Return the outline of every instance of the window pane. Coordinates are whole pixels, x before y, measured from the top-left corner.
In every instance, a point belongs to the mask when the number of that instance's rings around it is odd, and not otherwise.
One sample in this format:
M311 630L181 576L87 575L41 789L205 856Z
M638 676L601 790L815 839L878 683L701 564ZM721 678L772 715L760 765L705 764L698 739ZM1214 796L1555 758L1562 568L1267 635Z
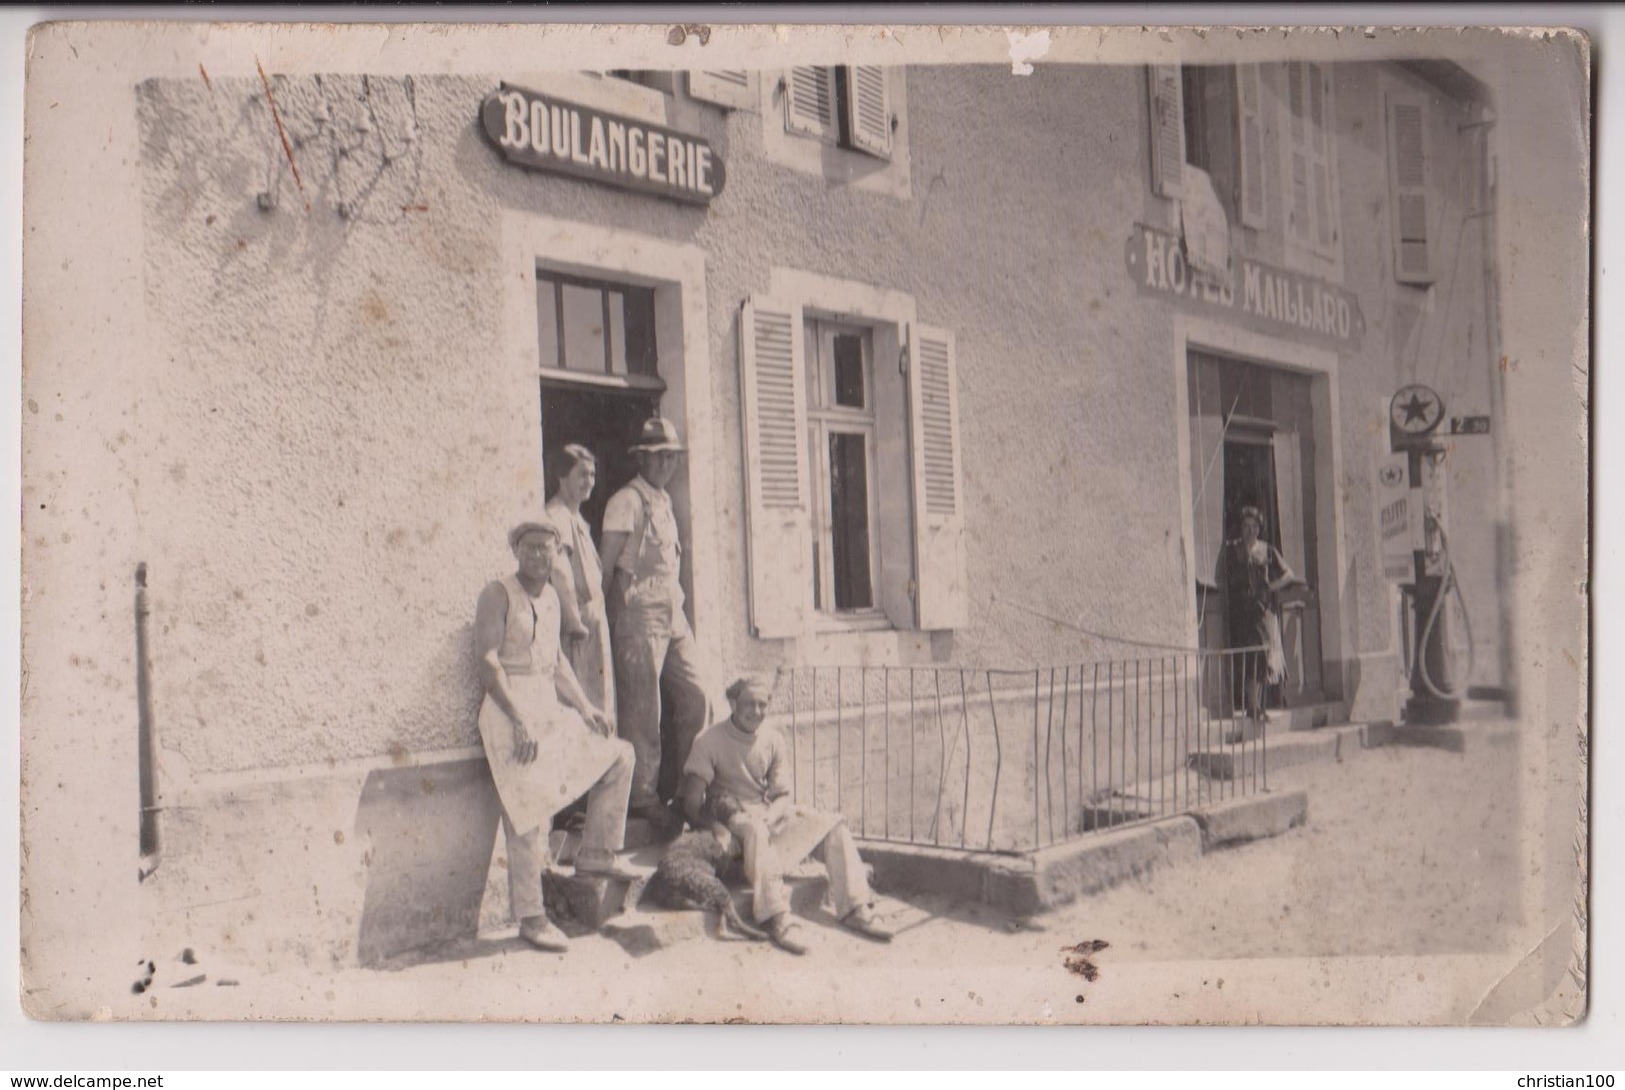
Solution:
M601 372L606 372L603 292L595 288L586 288L571 284L563 284L563 307L565 367L571 370Z
M833 339L835 403L841 406L861 409L865 407L865 389L863 365L863 339L857 334L837 334Z
M624 357L627 371L633 374L655 376L658 370L658 358L655 325L654 288L626 287L622 292L621 322L624 327L624 339L620 327L613 332L618 343L625 343Z
M866 440L863 435L832 433L830 437L830 472L833 588L836 610L866 609L873 606L869 542L869 517Z
M538 350L539 365L544 368L560 368L558 333L556 283L549 279L537 277Z
M625 295L618 291L609 291L608 296L608 310L610 321L609 341L610 371L615 374L625 374L627 370L625 312Z

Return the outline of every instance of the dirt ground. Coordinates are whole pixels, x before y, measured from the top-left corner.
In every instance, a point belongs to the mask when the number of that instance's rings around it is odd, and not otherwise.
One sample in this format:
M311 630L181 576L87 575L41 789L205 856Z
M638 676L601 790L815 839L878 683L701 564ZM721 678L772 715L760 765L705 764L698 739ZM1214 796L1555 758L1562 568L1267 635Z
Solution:
M1303 985L1294 968L1314 963L1326 989L1387 989L1391 983L1355 983L1360 974L1394 956L1422 958L1428 972L1480 975L1454 984L1449 997L1414 997L1415 1021L1447 1016L1429 1005L1448 1002L1448 1017L1464 1018L1516 935L1520 887L1517 870L1517 736L1510 724L1470 724L1466 753L1401 746L1355 753L1347 760L1272 773L1272 790L1308 789L1309 822L1278 837L1226 849L1154 872L1046 915L1028 925L990 909L928 897L883 901L900 932L892 945L877 945L839 929L826 911L803 908L802 930L812 951L795 959L764 943L694 936L661 949L635 951L599 934L577 939L566 956L537 954L514 939L484 940L472 955L360 976L404 998L408 989L432 989L443 1002L458 994L489 996L491 988L546 991L563 978L604 981L605 996L626 992L640 998L625 1008L628 1020L666 1020L679 1010L705 1021L724 1012L776 1020L798 1009L788 998L750 1012L747 998L778 988L783 995L819 993L835 1012L868 1010L874 988L908 987L917 998L896 1005L931 1021L936 1008L949 1020L1091 1018L1113 1000L1112 987L1153 980L1177 997L1191 962L1232 965L1229 1001L1243 981L1258 995L1278 977L1283 992ZM1066 969L1063 947L1094 940L1109 945L1088 955L1101 983ZM1193 1020L1233 1020L1233 1007L1180 1007ZM1131 1019L1186 1016L1152 1005L1135 1009ZM1389 1007L1345 1007L1384 1021ZM1024 1007L1036 979L1047 997ZM1008 997L1012 1010L994 1016L988 1011ZM1350 1014L1316 1013L1316 1019L1345 1020Z
M564 956L535 952L507 931L483 936L474 946L382 970L312 966L245 977L236 988L160 987L139 1014L176 1018L378 1018L400 1020L681 1021L1029 1023L1272 1022L1420 1024L1465 1022L1519 952L1518 734L1511 723L1473 723L1464 754L1414 746L1355 751L1344 760L1272 772L1271 789L1308 791L1308 822L1286 834L1222 850L1158 870L1030 921L939 897L882 898L882 908L900 932L888 946L845 932L818 903L822 880L803 880L794 896L809 954L796 959L766 943L708 937L698 930L699 914L661 914L678 940L660 948L601 933L578 938ZM1088 964L1068 953L1082 943Z

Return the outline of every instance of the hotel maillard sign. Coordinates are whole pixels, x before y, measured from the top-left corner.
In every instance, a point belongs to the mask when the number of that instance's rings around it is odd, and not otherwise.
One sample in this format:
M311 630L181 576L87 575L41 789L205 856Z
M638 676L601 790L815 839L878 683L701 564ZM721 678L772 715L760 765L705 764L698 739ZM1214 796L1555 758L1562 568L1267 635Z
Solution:
M562 174L702 206L722 191L726 176L724 162L702 138L504 84L483 101L480 118L486 135L510 162L533 169Z
M1265 333L1311 341L1349 352L1358 350L1364 331L1364 321L1356 294L1313 277L1236 256L1227 277L1214 278L1191 270L1176 236L1138 224L1127 243L1126 257L1129 273L1140 294L1161 297L1186 310L1215 314Z

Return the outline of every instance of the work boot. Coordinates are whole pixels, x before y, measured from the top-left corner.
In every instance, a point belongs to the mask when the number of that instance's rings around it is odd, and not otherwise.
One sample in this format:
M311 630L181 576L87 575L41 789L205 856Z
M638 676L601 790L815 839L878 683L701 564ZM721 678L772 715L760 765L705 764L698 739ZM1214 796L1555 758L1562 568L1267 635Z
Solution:
M883 925L875 915L873 907L869 905L863 905L854 909L841 919L841 924L848 929L880 942L891 943L895 933Z
M544 915L525 918L520 924L519 937L534 948L545 952L564 953L568 950L569 938Z
M807 948L799 936L799 930L787 911L774 916L761 924L761 928L775 945L789 953L799 956L807 953Z

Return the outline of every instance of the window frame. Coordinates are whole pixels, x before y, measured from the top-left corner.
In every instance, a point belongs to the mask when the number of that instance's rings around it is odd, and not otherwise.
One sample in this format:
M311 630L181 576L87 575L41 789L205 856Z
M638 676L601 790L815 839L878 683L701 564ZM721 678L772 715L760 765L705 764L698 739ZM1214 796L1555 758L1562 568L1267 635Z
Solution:
M767 292L747 295L740 308L739 342L750 626L755 640L794 642L793 655L803 662L863 661L899 665L930 654L941 634L963 630L970 622L964 476L953 333L920 323L914 297L906 292L783 266L772 266ZM882 493L889 498L879 525L882 560L876 578L882 617L860 621L849 616L825 617L813 605L812 550L811 467L807 466L808 440L805 317L809 313L868 327L873 331L873 396L879 431L875 461ZM952 465L953 505L949 511L929 507L928 488L932 454L924 449L940 419L948 420L947 453ZM781 479L787 452L781 442L792 419L800 491L796 509L779 493L768 503L765 474L770 463ZM798 377L793 396L771 376L782 369L788 355ZM940 412L925 403L946 397L947 408ZM774 402L772 413L764 412L763 397ZM935 386L923 384L928 371Z
M615 281L559 271L538 262L534 271L538 332L537 349L540 354L540 285L546 281L554 286L554 329L557 340L556 365L548 366L538 358L538 370L543 376L579 379L592 382L608 382L652 389L664 389L659 370L658 314L653 288L634 283ZM569 367L566 346L563 294L565 286L599 292L602 311L603 367L599 370ZM611 296L616 293L622 296L623 304L635 294L646 300L649 344L649 357L634 368L633 360L622 345L625 362L625 371L614 371L614 324L611 318ZM623 311L621 326L623 343L627 324Z
M828 139L795 131L790 122L789 88L793 70L786 68L762 73L758 85L763 155L769 162L855 190L883 195L904 202L913 202L908 111L908 77L906 65L879 66L884 71L890 132L890 151L887 157L840 145L836 136ZM837 113L832 109L829 121L838 129Z
M805 312L803 323L806 343L807 422L813 486L811 492L814 559L814 622L824 626L849 627L855 625L891 626L881 603L880 577L882 554L879 423L875 395L874 326L824 316L814 310ZM841 610L835 603L833 479L830 442L833 435L860 436L864 441L866 501L866 532L869 565L868 606ZM860 338L864 408L837 405L834 345L836 336L857 334Z
M1335 123L1336 89L1330 65L1312 61L1276 62L1276 116L1279 151L1278 175L1281 210L1281 230L1287 266L1340 281L1343 275L1343 237ZM1293 115L1289 91L1294 66L1302 73L1302 100L1307 196L1307 222L1301 235L1292 230L1294 200L1292 161L1294 152ZM1320 242L1320 213L1316 204L1314 175L1317 159L1323 162L1326 176L1327 215L1333 227L1330 242ZM1321 120L1317 126L1310 113L1310 73L1317 73L1321 89Z

